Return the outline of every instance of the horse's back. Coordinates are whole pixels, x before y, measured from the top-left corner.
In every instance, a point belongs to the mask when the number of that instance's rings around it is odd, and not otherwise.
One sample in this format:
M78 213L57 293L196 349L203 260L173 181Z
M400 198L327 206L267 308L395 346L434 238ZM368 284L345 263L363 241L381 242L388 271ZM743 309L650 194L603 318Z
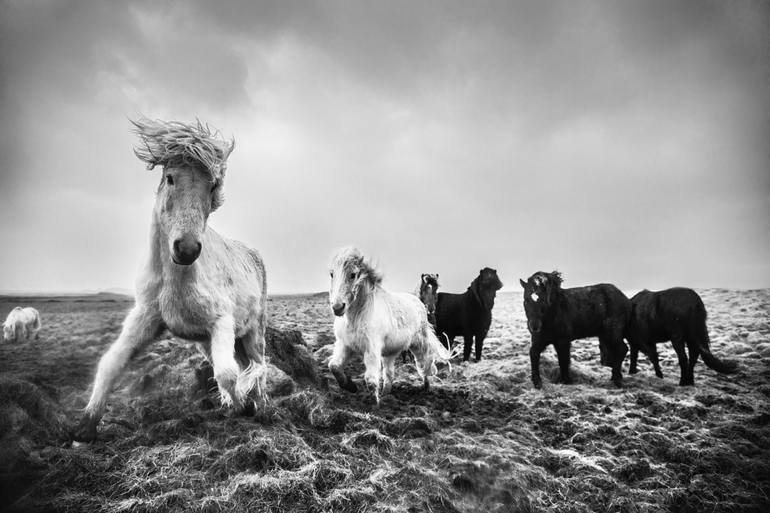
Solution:
M704 327L707 315L705 307L699 295L691 289L679 287L655 292L643 291L634 296L631 301L633 305L633 318L629 332L632 336L649 338L649 342L663 342L671 340L672 335L678 332L683 334Z
M595 336L602 336L611 332L615 333L624 331L631 315L631 303L624 293L612 284L603 283L594 285L564 289L563 293L567 301L567 307L560 312L561 320L575 338L583 338Z

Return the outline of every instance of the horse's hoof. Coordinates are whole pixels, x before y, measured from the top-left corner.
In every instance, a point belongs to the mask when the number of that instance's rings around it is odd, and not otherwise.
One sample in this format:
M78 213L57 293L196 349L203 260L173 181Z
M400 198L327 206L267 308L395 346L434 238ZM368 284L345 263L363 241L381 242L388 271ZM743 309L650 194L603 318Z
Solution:
M349 392L354 393L358 392L358 388L356 384L351 380L350 379L342 388L345 390Z
M86 442L74 440L72 440L71 445L72 449L80 450L84 450L90 448L92 444L91 442Z
M240 414L243 416L247 417L251 417L255 415L256 411L256 405L254 401L248 401L243 407L241 410Z
M541 389L542 387L542 382L540 381L533 381L533 385L535 389Z
M639 372L637 368L633 368L629 369L629 374L635 374Z
M613 379L612 381L614 386L617 388L623 388L623 384L622 379Z
M660 371L656 371L656 373L655 373L657 377L662 379L663 377L663 373Z

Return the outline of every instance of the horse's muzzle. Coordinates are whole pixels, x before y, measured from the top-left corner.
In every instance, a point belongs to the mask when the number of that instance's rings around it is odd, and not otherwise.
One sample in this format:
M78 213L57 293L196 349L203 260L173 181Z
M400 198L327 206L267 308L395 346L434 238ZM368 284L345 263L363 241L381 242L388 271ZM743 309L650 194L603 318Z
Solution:
M542 323L538 323L536 324L529 321L528 320L527 326L528 324L529 331L532 333L538 333L541 331L542 327Z
M193 238L185 236L174 241L173 246L172 260L179 265L191 265L199 257L202 248L202 244Z
M338 317L343 315L345 311L345 303L335 303L335 304L331 306L333 312L335 316L339 316Z

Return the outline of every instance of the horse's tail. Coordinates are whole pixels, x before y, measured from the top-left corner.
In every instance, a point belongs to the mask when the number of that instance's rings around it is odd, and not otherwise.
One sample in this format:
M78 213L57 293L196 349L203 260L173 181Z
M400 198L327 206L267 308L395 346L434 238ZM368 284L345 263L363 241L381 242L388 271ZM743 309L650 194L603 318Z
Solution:
M34 313L32 328L37 331L41 328L41 321L39 312L35 309L32 309Z
M427 329L427 341L428 350L432 355L434 360L448 365L451 372L451 365L450 360L459 355L459 348L455 348L450 350L442 344L432 329Z
M721 360L711 353L709 345L710 341L705 321L703 322L699 322L691 336L697 343L698 348L703 358L704 363L709 367L714 370L721 373L735 373L738 369L738 362Z

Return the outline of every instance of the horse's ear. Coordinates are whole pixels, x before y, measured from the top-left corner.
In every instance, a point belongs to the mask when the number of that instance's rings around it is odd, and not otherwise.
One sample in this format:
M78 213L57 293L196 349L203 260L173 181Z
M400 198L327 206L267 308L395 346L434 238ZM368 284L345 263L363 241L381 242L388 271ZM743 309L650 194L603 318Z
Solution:
M528 284L521 279L519 279L521 285L525 290L527 286L527 285Z
M423 283L427 283L427 279L428 275L424 273L420 275Z

